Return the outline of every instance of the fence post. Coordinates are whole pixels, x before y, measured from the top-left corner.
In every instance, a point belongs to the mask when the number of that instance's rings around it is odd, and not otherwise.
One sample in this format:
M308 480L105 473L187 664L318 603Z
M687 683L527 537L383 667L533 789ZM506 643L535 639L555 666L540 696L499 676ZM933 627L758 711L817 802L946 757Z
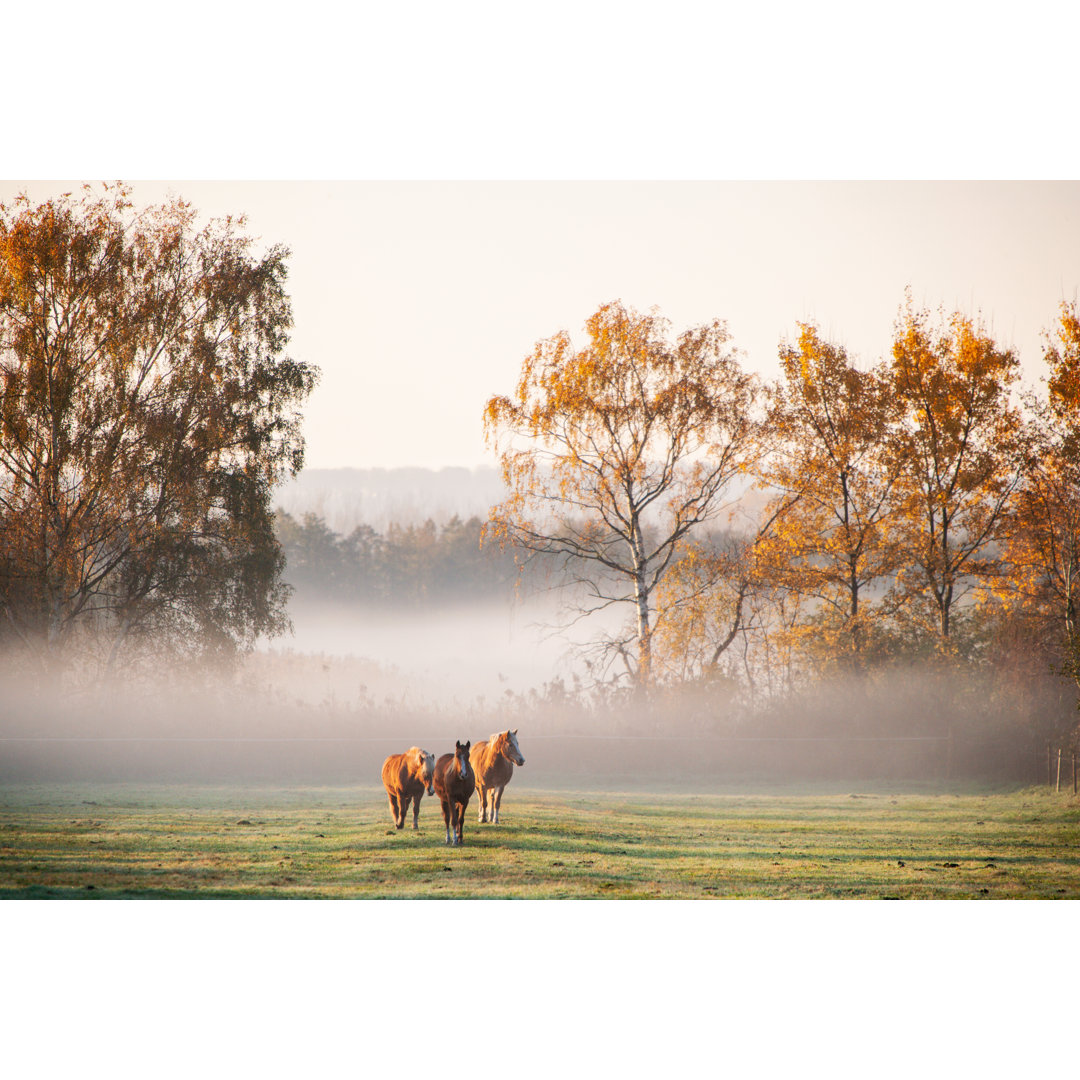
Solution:
M1059 747L1057 754L1057 764L1055 788L1055 792L1060 792L1060 779L1061 765L1062 749Z
M1053 782L1052 775L1052 752L1051 743L1048 741L1046 745L1047 755L1047 783L1049 787Z
M1077 793L1077 775L1076 752L1074 749L1072 752L1072 768L1073 790L1075 796Z

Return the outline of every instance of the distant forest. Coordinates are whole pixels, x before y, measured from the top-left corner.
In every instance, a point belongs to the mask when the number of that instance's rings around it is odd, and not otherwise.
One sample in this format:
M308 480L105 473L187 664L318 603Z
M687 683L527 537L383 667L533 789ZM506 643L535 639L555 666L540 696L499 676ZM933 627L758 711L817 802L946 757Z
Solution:
M424 468L305 468L299 474L282 482L274 491L274 505L299 520L309 512L321 518L330 529L346 536L359 525L368 525L381 532L387 532L391 525L420 526L429 518L439 525L449 522L455 515L465 521L473 517L486 518L490 508L504 499L507 493L499 471L491 467L430 469Z
M298 519L279 508L276 517L276 533L286 559L285 580L294 587L298 599L379 605L418 606L511 596L517 577L513 551L493 541L481 544L483 522L476 516L463 520L457 516L438 526L431 518L418 525L390 524L383 532L363 523L344 536L332 530L320 516L309 512Z

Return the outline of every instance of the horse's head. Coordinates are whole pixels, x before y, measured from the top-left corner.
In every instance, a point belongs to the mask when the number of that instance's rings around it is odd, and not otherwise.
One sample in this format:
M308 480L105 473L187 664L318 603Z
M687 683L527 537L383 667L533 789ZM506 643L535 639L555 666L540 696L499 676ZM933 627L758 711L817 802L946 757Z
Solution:
M418 764L422 781L425 784L428 796L434 795L434 790L433 783L435 760L434 754L418 748Z
M525 760L520 751L517 739L517 730L509 731L500 734L498 738L499 750L504 757L514 764L520 766L525 764Z
M471 740L462 745L460 741L456 741L455 752L455 759L458 771L462 779L467 779L470 772L469 755L471 744Z

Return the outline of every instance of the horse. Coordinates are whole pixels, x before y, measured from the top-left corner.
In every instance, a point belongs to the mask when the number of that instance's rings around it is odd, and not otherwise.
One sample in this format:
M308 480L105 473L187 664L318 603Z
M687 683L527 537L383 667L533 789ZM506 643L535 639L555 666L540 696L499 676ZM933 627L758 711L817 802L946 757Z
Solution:
M512 777L515 764L521 766L526 764L517 743L517 730L490 735L487 740L479 741L470 753L470 761L476 776L476 786L480 801L479 824L488 822L488 794L491 802L490 822L497 825L499 821L499 811L503 790Z
M403 828L410 800L413 800L413 828L418 830L418 815L421 800L426 789L428 795L434 795L433 778L435 763L433 754L414 746L404 753L389 756L383 763L381 777L387 792L396 828Z
M463 845L463 824L468 802L475 789L475 776L469 762L470 741L463 744L457 741L454 753L441 755L435 766L434 777L434 786L440 797L446 830L446 844L451 845ZM453 839L451 839L451 828L453 828Z

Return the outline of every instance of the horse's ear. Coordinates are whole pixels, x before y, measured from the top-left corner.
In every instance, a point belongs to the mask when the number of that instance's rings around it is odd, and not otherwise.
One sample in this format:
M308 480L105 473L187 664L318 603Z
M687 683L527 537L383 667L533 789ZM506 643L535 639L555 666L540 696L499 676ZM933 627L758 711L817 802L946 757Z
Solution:
M471 740L467 741L464 748L465 750L469 750L471 746Z
M514 729L512 733L515 737L517 735L518 731L518 729Z

